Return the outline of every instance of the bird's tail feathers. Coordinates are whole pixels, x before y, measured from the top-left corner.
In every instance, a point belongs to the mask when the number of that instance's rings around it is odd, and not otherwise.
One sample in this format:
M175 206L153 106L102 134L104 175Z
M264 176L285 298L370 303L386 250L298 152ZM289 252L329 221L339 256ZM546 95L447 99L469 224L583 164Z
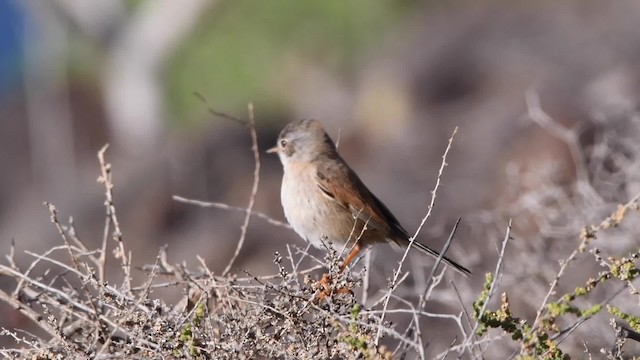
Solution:
M451 267L458 272L466 276L472 275L468 269L445 256L441 256L440 253L432 249L421 243L414 241L413 244L414 247L431 256L437 259L441 257L443 263Z

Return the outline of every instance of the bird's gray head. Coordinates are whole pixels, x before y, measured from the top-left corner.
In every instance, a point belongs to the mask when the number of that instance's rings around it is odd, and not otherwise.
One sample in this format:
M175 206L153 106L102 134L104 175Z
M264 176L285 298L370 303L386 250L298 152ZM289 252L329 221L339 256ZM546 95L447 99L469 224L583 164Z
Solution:
M267 152L277 152L280 159L284 166L290 163L295 162L310 162L322 155L329 155L334 154L336 149L334 143L325 131L322 125L319 121L312 119L304 119L289 123L281 132L278 138L276 146Z

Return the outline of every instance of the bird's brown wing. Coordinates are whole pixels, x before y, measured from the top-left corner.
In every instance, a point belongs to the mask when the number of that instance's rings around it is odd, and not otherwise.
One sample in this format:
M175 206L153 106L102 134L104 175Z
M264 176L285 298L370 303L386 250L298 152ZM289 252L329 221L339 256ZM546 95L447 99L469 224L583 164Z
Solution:
M388 208L367 188L355 173L348 166L342 159L331 159L328 161L318 161L316 169L316 181L318 186L323 193L349 212L355 217L366 223L371 227L389 235L392 240L399 238L408 239L408 234Z
M331 158L330 161L317 161L315 180L320 190L329 198L336 202L355 217L366 223L370 227L374 228L387 235L389 239L402 246L408 246L410 242L409 235L392 213L376 196L372 194L355 173L339 158ZM412 246L435 258L441 258L443 262L467 277L471 272L463 266L421 243L414 241Z

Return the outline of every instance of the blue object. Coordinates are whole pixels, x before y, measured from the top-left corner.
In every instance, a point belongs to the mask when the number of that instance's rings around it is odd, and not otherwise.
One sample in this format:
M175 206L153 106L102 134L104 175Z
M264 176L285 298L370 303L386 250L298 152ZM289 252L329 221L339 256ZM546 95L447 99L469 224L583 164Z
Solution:
M23 62L24 58L23 45L25 33L25 14L23 9L13 0L0 0L0 100L16 86L20 84L21 75L23 70Z

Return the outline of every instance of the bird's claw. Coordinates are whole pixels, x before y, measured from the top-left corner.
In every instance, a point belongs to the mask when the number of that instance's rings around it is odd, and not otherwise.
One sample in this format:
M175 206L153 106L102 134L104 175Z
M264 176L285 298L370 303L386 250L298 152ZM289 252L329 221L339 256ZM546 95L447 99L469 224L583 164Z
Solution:
M349 288L344 287L337 289L332 289L332 277L328 274L324 274L321 279L316 283L316 287L320 289L320 292L318 293L316 298L318 301L322 301L336 294L350 294L351 296L355 296L353 292Z

